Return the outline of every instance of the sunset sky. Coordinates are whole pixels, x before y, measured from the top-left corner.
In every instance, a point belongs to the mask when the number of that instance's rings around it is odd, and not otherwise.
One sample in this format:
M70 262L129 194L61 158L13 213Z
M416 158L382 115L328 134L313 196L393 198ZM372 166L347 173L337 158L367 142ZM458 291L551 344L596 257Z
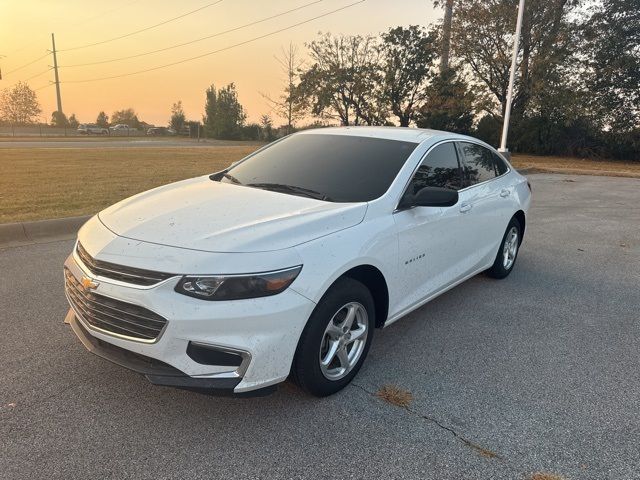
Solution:
M80 83L76 82L126 74L187 59L259 37L351 4L358 0L221 0L217 3L212 0L114 0L106 2L79 0L0 0L0 66L3 75L0 90L25 79L37 93L43 109L43 120L49 121L51 113L55 108L55 87L46 85L53 79L53 71L45 72L52 63L51 55L15 72L11 71L46 54L51 47L51 32L55 33L62 94L63 111L68 115L75 113L80 122L94 122L98 112L104 109L109 116L115 110L133 106L142 120L159 125L167 124L171 103L182 100L188 119L200 119L203 111L205 89L213 82L219 87L234 81L251 122L270 110L260 91L276 97L282 88L282 74L274 56L291 41L305 54L304 43L313 40L319 32L350 34L376 34L392 26L418 24L427 25L438 20L442 12L434 9L431 0L366 0L344 10L256 41L174 66L124 77ZM173 46L270 17L301 6L298 10L255 25L189 45L135 58L85 66L73 65L105 61ZM108 41L185 14L198 8L202 10L166 24L118 40Z

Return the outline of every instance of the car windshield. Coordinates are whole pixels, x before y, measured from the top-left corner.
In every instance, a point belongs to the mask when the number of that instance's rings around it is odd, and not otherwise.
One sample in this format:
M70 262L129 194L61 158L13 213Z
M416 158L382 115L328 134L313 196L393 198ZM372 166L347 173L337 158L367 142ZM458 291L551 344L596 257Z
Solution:
M286 138L257 153L241 163L217 175L211 176L214 180L335 202L364 202L374 200L385 193L403 165L418 144L410 142L346 135L316 134L298 134Z

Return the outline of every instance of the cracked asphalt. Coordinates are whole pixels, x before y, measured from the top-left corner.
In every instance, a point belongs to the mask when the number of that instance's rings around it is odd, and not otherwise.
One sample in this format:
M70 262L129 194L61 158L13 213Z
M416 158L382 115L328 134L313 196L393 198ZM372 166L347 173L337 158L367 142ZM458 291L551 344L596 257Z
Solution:
M309 397L287 382L271 397L246 399L219 398L149 385L142 377L88 354L62 321L68 308L63 293L61 266L73 243L66 241L0 250L0 479L134 478L139 479L210 478L338 478L525 479L535 472L555 473L565 479L640 479L640 180L584 176L530 175L535 197L525 237L515 270L507 280L495 281L481 275L469 280L376 335L370 354L354 384L335 396L323 399ZM394 385L413 393L413 402L406 408L389 405L375 395L383 385Z

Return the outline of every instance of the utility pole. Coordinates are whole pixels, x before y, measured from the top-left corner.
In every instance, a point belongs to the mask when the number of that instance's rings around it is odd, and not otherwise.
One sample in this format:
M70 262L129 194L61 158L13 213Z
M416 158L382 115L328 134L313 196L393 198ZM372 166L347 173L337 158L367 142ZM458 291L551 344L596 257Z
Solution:
M519 45L519 41L521 33L522 22L524 10L524 0L520 0L519 3L517 20L516 25L516 31L514 41L514 46L510 71L510 75L506 101L501 143L500 147L497 151L508 157L510 156L506 147L507 139L513 95L513 90Z
M51 34L52 42L52 50L54 67L55 83L56 87L57 103L57 110L59 113L63 113L62 106L61 98L60 85L58 71L57 59L55 42L55 38L53 33Z

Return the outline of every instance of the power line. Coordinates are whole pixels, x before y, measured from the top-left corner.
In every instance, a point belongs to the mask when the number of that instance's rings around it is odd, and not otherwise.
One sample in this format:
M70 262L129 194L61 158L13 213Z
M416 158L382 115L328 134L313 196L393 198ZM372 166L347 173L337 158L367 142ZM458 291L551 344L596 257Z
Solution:
M26 82L34 78L36 78L52 70L52 68L51 67L46 70L32 76L26 79L22 81Z
M138 71L122 74L98 78L81 80L70 80L60 83L82 83L93 82L130 76L157 70L184 63L225 51L254 42L261 39L286 31L299 26L336 13L365 2L367 0L360 0L345 6L300 22L291 25L245 41L238 43L216 50L199 55L174 62Z
M70 51L87 48L111 42L132 36L158 27L182 18L218 4L224 0L217 0L196 9L175 17L169 19L159 23L126 34L101 41L83 45L65 49L57 50L60 52Z
M37 62L49 56L50 54L49 52L47 53L41 57L39 57L21 66L7 72L5 72L5 75L7 75L20 70Z
M53 83L49 82L49 83L37 88L33 89L33 91L37 91L53 85Z
M22 82L25 83L34 78L36 78L52 70L54 68L50 67L46 70L31 76L23 80L20 80L13 84L9 87L7 88L11 88L18 84Z
M174 45L163 48L123 57L100 61L79 64L63 65L59 66L59 68L71 68L89 66L110 63L144 56L166 51L177 48L189 45L226 34L230 33L271 20L308 7L320 3L325 0L316 0L295 8L249 23L190 41Z

